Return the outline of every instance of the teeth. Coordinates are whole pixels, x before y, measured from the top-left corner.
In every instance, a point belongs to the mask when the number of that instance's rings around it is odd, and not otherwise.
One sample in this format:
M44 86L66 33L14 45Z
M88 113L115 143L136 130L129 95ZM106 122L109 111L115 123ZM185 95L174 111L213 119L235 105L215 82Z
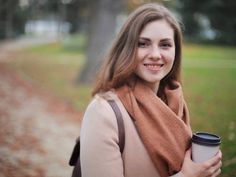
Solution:
M164 64L144 64L144 66L148 68L150 70L155 70L155 71L160 69Z
M146 66L154 68L157 67L161 67L165 64L143 64Z

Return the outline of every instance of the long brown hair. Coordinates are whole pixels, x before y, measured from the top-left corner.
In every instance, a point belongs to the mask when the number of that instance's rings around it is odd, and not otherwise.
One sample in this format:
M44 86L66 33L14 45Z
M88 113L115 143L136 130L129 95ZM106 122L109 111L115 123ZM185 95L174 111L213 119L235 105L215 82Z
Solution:
M113 44L98 74L94 88L92 94L93 95L100 92L104 92L109 90L113 88L119 88L125 84L129 84L131 80L132 80L136 77L134 72L137 66L136 54L137 52L139 36L144 27L149 23L156 20L166 20L174 30L175 52L175 58L173 66L171 70L166 77L161 80L158 95L162 97L163 89L167 84L171 85L171 80L181 81L180 76L181 59L182 41L182 35L181 30L179 24L175 18L168 9L161 5L156 3L149 3L141 6L131 13L121 29L113 43Z

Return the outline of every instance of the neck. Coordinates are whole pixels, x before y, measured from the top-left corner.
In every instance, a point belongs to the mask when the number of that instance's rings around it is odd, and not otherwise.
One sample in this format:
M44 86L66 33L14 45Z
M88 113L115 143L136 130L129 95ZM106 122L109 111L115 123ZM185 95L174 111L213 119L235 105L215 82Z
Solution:
M157 94L159 87L160 82L153 83L145 82L143 83L148 86L150 88L151 88L152 91L156 94Z

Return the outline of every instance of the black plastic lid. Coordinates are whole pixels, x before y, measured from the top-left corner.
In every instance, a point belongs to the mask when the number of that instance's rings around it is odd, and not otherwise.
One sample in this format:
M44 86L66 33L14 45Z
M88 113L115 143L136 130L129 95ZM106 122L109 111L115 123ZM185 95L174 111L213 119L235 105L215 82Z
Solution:
M195 142L193 143L209 146L217 146L221 144L221 140L219 136L209 133L205 132L197 132L193 134L192 138L192 142Z

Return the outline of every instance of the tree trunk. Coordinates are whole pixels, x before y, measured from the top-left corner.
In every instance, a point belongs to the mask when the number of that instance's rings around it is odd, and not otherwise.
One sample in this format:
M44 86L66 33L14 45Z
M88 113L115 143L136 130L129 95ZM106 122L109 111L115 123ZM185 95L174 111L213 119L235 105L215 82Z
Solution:
M122 9L122 4L123 6L122 0L115 0L117 1L109 0L98 0L97 3L94 2L91 8L91 15L89 27L88 38L88 44L86 62L84 67L80 75L79 80L80 83L91 83L96 75L96 74L103 59L105 53L114 36L116 27L116 18L119 13Z
M15 6L14 2L15 4L15 2L11 0L10 0L7 2L6 13L6 23L5 30L6 38L9 39L13 38L14 33L13 30L13 17L15 8L14 8ZM18 2L17 0L16 3Z

